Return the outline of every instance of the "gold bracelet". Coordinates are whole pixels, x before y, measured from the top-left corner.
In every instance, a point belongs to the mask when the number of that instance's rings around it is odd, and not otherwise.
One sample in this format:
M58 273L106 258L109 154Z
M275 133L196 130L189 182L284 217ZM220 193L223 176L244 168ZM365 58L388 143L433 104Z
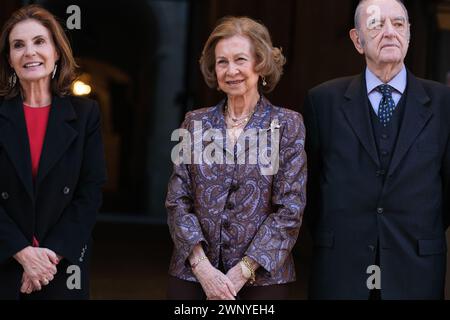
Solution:
M203 257L198 258L198 260L191 265L191 269L193 270L197 267L200 262L206 259L208 259L207 256L201 256Z
M250 271L251 275L249 279L250 284L253 284L255 282L256 278L255 271L251 266L251 264L247 256L244 256L241 260L248 269Z

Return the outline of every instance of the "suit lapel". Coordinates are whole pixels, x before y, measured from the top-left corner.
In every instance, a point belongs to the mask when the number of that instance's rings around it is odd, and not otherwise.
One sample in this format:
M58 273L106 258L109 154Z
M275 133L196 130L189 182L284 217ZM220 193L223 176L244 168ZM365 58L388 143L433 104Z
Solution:
M371 123L368 105L367 91L363 74L353 78L345 94L346 100L342 106L342 109L347 119L364 148L379 168L380 162L379 160Z
M28 136L23 108L23 103L21 97L17 95L17 97L4 101L2 106L0 109L0 116L4 117L8 121L0 129L0 139L11 161L17 172L19 177L31 199L33 199L34 192L33 189L33 185L30 150Z
M38 187L43 180L62 155L68 148L79 133L67 122L76 119L76 115L70 100L67 98L54 97L52 101L52 105L48 121L47 129L41 156L40 160L36 186Z
M430 100L423 87L415 77L408 71L408 88L406 94L406 101L404 114L397 142L388 172L389 175L395 170L417 137L424 128L429 120L432 116L431 108L427 107L426 105Z

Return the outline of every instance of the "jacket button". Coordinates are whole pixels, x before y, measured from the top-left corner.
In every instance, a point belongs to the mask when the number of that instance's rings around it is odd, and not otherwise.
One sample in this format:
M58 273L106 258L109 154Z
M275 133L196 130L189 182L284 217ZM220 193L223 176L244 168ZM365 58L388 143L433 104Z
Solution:
M390 153L388 151L384 150L382 151L381 152L382 157L383 156L386 156Z
M226 206L226 208L230 210L234 209L234 204L230 202L228 202Z
M385 140L389 138L390 137L386 134L382 134L381 137L381 138Z
M379 214L383 214L384 210L383 208L377 208L377 213Z
M368 247L370 251L374 252L375 250L375 246L373 245L369 245Z
M63 191L64 195L68 195L70 192L70 188L66 186L67 187L64 187Z
M1 195L2 199L6 200L9 199L9 194L6 192L2 192Z
M228 230L230 228L230 224L229 221L224 221L223 223L223 227Z
M380 169L382 170L377 170L376 173L377 176L384 176L386 174L385 170L384 170Z
M232 192L236 192L239 188L239 186L235 184L232 184L230 188L231 193Z

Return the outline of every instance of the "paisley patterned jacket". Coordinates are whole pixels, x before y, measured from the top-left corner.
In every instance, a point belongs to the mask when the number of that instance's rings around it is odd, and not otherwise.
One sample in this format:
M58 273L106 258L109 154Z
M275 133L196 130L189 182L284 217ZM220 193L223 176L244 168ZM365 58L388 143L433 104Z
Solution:
M255 285L268 285L285 283L295 281L295 270L291 251L297 239L306 201L306 155L304 150L305 132L302 116L298 113L287 109L274 106L263 96L259 101L251 118L245 127L244 132L258 132L258 139L243 139L247 135L241 134L235 147L227 147L226 127L223 111L226 100L213 107L200 109L188 112L181 127L191 137L183 137L183 142L188 143L185 161L181 163L175 162L173 173L169 181L166 202L169 229L174 243L174 249L169 269L170 275L189 281L197 281L192 272L187 258L196 244L201 243L207 256L213 265L218 268L220 258L225 273L246 255L259 263L261 267L257 269ZM279 167L264 160L263 153L268 157L279 155ZM203 150L203 158L194 155L194 150ZM257 161L251 160L251 152L258 151ZM208 154L217 160L206 162ZM238 160L242 155L246 155L244 162ZM259 150L260 145L265 149L264 153ZM264 170L271 166L274 170ZM205 133L209 128L210 134Z

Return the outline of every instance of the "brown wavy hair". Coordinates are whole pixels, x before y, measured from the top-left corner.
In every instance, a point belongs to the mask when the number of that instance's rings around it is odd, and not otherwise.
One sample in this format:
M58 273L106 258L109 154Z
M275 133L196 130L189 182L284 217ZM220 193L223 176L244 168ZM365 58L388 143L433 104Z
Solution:
M59 54L58 67L54 79L51 80L51 90L53 94L60 96L68 94L72 83L76 76L75 72L78 67L73 56L70 43L61 25L54 16L50 12L38 5L29 5L21 8L14 12L4 25L0 37L0 95L9 98L17 96L20 90L19 80L16 85L12 87L10 83L10 79L14 72L9 63L9 54L10 50L9 37L12 30L17 24L23 21L31 19L35 20L47 28L52 36L55 47Z
M217 24L205 44L199 61L201 70L207 85L212 88L216 88L218 84L215 69L215 47L219 41L237 35L244 36L248 38L252 44L256 58L255 71L266 78L267 86L259 86L263 91L268 92L272 91L280 79L283 72L283 66L286 60L280 48L273 47L271 38L267 28L262 24L248 17L242 17L228 16L219 20Z

